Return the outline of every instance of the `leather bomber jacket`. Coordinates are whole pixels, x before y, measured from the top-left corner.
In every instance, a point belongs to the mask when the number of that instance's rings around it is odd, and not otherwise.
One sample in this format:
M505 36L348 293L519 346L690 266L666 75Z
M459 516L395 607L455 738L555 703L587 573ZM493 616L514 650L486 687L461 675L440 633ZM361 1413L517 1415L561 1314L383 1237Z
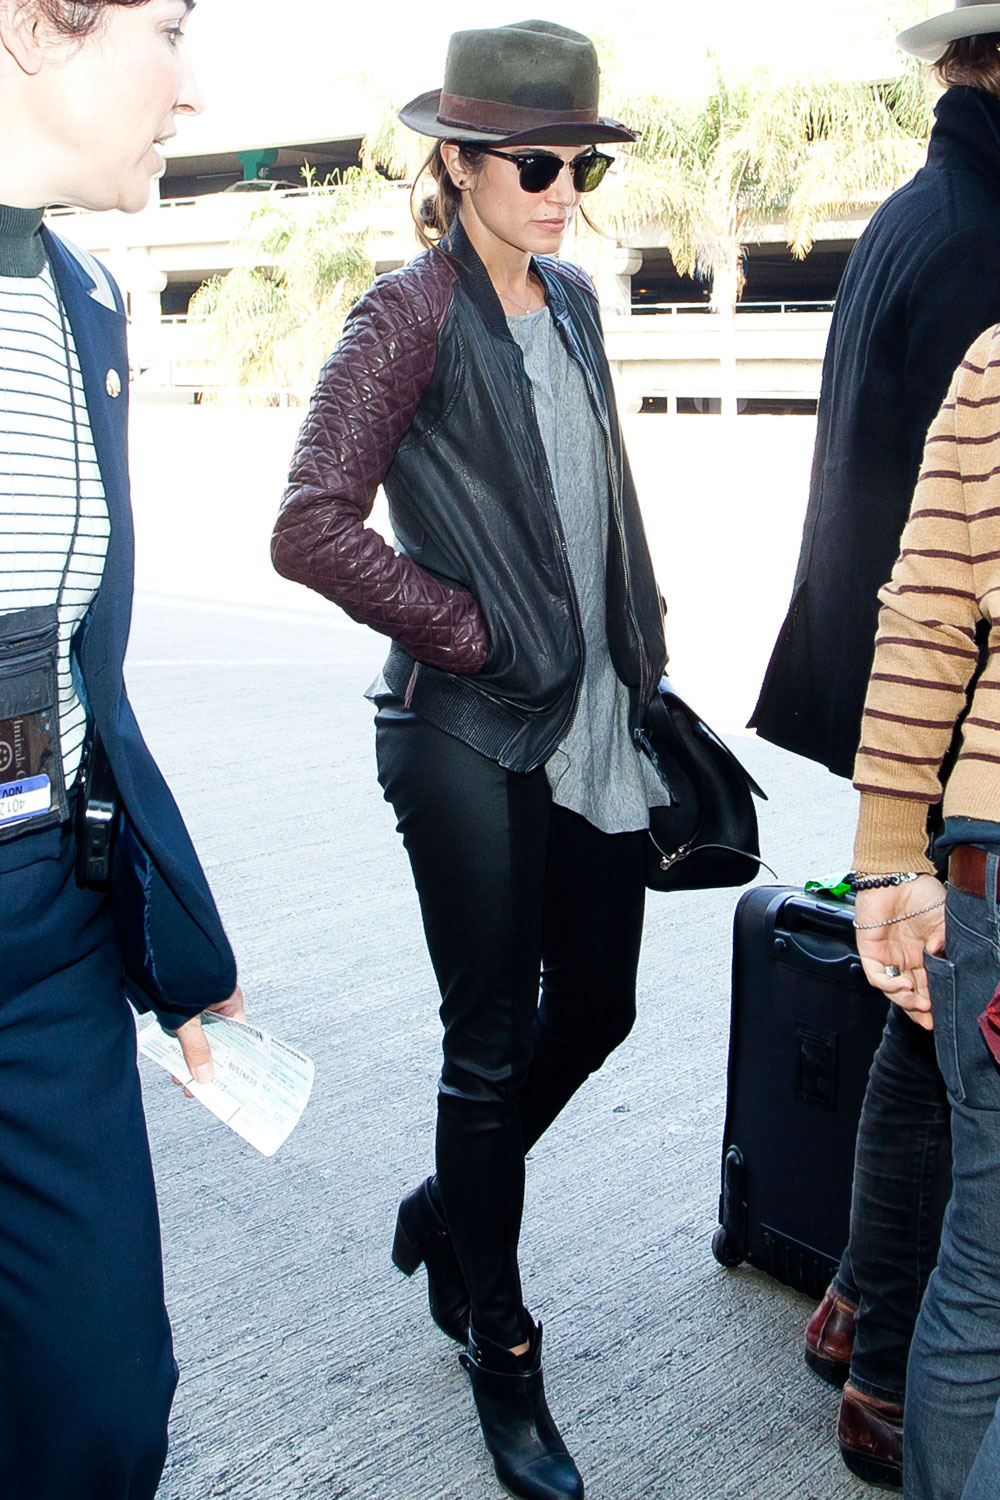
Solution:
M548 760L571 724L583 668L583 635L558 509L522 356L485 269L458 222L446 248L430 251L378 281L356 305L320 377L301 431L270 549L276 570L332 599L352 617L393 638L384 671L387 683L417 714L515 772L529 772ZM593 286L582 270L545 256L533 262L558 333L583 371L607 444L610 504L606 581L608 642L615 671L630 689L634 733L665 667L663 614L622 439ZM384 485L399 553L366 524L379 483Z

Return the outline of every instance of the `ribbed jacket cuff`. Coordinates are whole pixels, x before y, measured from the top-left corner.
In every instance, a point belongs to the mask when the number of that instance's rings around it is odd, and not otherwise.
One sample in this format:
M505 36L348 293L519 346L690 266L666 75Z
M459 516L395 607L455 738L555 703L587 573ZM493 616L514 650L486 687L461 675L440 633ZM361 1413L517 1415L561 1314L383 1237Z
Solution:
M862 872L881 873L909 870L934 874L935 867L927 856L927 820L929 804L921 800L862 793L854 850L854 868Z

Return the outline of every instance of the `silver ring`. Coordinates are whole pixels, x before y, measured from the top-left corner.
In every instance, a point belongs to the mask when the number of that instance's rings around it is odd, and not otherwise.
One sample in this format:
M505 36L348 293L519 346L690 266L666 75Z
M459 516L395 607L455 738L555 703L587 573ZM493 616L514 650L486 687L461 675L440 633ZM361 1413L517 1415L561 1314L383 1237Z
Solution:
M893 978L900 977L901 971L899 967L895 965L884 965L884 971L887 977Z

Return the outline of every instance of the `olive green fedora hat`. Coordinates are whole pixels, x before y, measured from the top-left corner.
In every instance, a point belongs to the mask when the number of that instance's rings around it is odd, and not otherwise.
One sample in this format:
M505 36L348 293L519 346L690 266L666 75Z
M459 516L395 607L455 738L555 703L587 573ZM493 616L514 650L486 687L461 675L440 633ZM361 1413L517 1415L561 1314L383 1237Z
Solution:
M901 32L896 39L899 46L919 58L932 63L940 59L951 42L974 36L1000 32L1000 4L987 0L957 0L954 9L912 26Z
M399 111L399 118L414 131L427 136L491 144L527 143L572 145L632 141L636 135L625 126L598 114L599 69L595 46L586 36L553 23L530 20L500 27L456 32L450 37L443 88L420 95Z

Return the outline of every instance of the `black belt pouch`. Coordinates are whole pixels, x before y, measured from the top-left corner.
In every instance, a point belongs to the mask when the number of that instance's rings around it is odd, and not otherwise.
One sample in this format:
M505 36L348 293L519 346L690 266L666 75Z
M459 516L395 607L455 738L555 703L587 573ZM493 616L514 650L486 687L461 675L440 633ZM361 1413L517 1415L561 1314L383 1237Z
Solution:
M63 769L59 727L58 677L58 619L56 606L41 606L0 614L0 841L60 823L68 817L68 802Z

